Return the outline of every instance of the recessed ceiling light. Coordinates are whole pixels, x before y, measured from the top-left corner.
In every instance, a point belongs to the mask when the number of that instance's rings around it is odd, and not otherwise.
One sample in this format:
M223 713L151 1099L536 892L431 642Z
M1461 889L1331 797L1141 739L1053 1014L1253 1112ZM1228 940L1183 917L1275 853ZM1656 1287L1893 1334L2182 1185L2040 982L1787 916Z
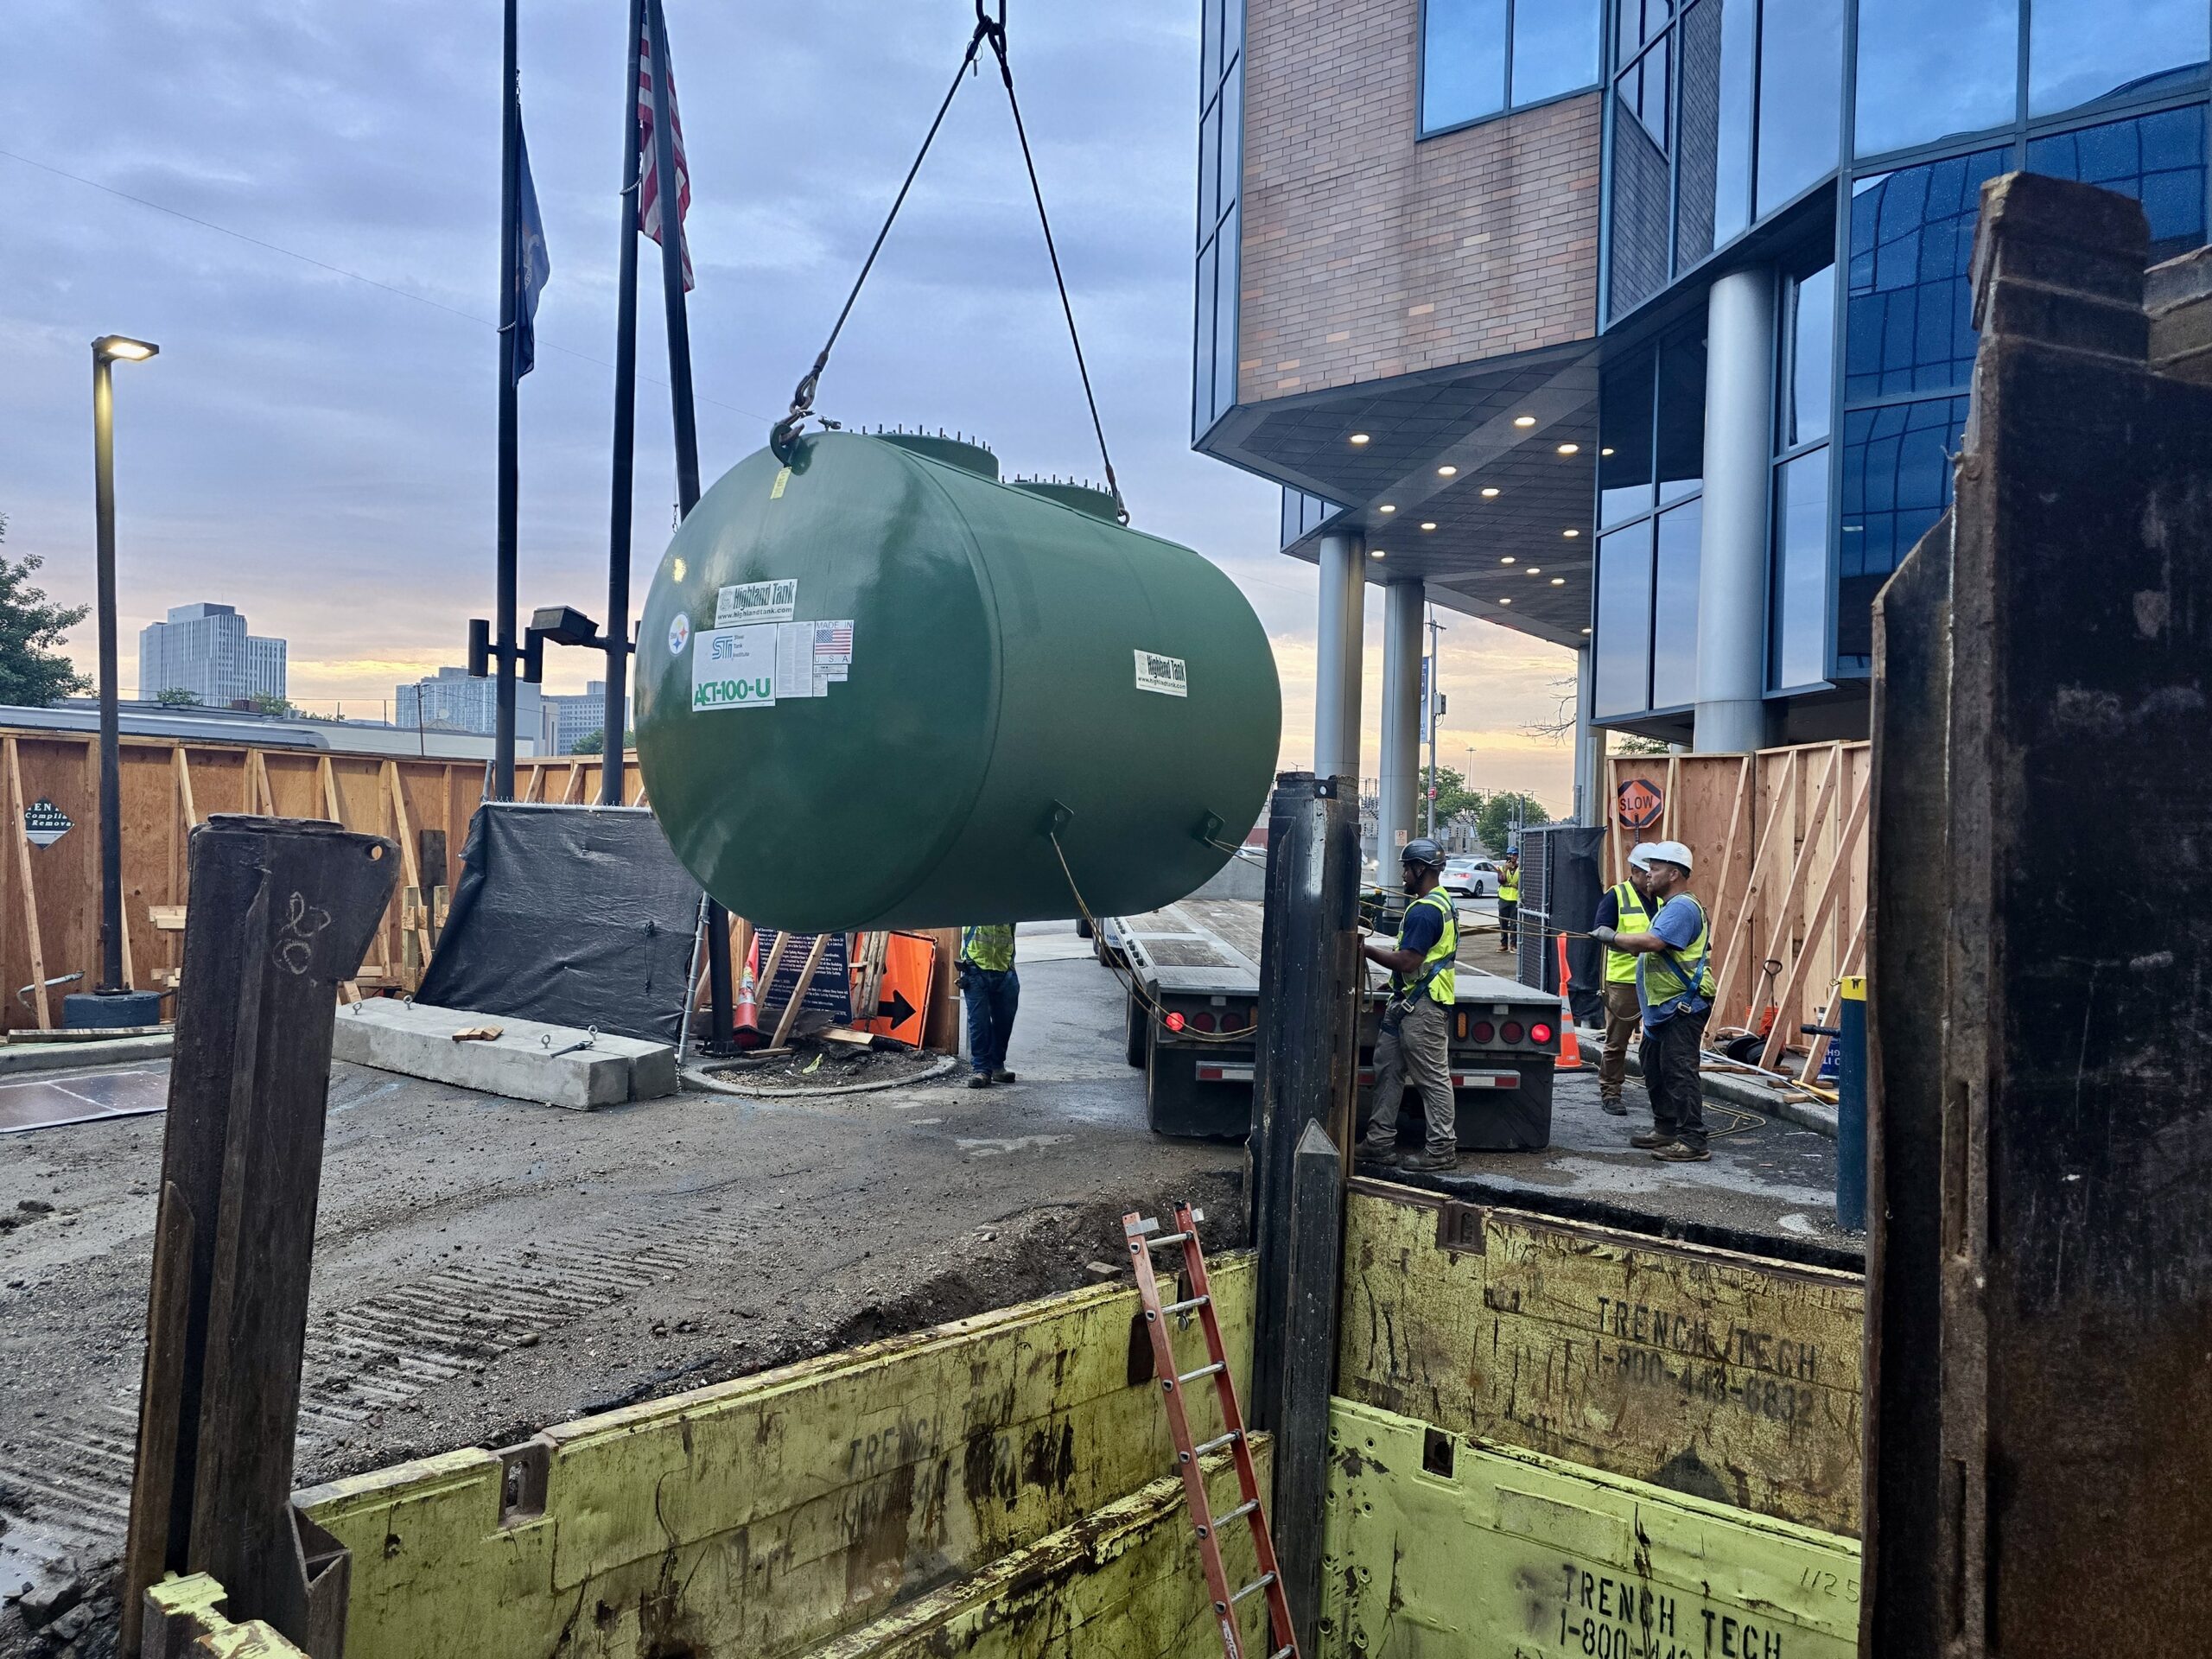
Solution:
M1534 426L1536 423L1536 418L1532 415L1524 414L1515 417L1514 423L1516 427L1524 429Z
M1531 567L1527 569L1525 574L1534 576L1541 575L1540 567Z
M1396 510L1394 504L1382 504L1377 510L1383 513L1391 513Z
M1550 585L1559 586L1560 585L1565 585L1566 578L1555 578L1550 579Z
M1370 556L1376 559L1382 559L1387 556L1386 550L1380 549L1370 549Z
M1563 537L1569 538L1578 537L1580 532L1577 528L1567 528L1562 531Z
M1364 445L1370 442L1370 435L1363 432L1351 434L1349 440L1351 443L1356 446Z
M1585 626L1580 629L1581 635L1590 635L1592 632L1592 628L1588 626Z
M1560 444L1557 448L1557 453L1563 456L1569 456L1579 453L1580 447L1577 443L1567 442Z
M1481 489L1480 493L1484 499L1493 499L1498 496L1500 492L1497 486L1486 486Z
M1501 559L1501 563L1508 566L1515 564L1516 561L1515 556L1503 556Z
M1601 448L1599 454L1604 457L1611 457L1615 452L1612 448ZM1585 632L1589 632L1586 628Z
M1497 601L1502 605L1510 605L1513 601L1510 597L1502 597Z
M1421 525L1421 530L1425 531L1433 531L1437 527L1435 521L1423 521Z
M1455 475L1459 470L1456 466L1446 464L1439 466L1437 472L1440 476L1449 477Z

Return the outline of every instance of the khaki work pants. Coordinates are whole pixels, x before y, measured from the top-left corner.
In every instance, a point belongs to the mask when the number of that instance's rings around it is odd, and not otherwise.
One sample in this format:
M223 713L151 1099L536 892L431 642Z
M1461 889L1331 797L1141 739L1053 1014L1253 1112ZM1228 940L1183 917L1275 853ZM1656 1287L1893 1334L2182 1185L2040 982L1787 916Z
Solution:
M1618 1101L1623 1094L1626 1057L1630 1042L1638 1037L1641 1028L1641 1010L1636 984L1608 982L1604 986L1605 1022L1603 1051L1599 1071L1600 1098Z
M1408 1008L1395 1031L1384 1030L1378 1036L1374 1054L1376 1074L1372 1116L1364 1140L1370 1150L1385 1154L1395 1146L1399 1109L1408 1082L1421 1095L1426 1122L1426 1146L1429 1153L1457 1156L1455 1100L1450 1080L1448 1052L1451 1010L1424 994Z

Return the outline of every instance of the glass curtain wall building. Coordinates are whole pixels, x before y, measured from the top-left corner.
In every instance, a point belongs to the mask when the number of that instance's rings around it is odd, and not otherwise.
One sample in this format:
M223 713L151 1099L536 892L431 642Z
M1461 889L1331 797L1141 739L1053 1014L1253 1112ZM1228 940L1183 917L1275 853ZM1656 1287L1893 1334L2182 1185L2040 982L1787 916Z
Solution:
M1696 689L1681 641L1696 639L1694 533L1703 421L1688 406L1703 394L1705 289L1719 275L1754 266L1772 273L1773 326L1764 684L1776 740L1862 728L1874 594L1948 505L1975 343L1967 271L1981 183L2017 168L2091 182L2141 200L2161 259L2205 242L2207 224L2207 57L2212 57L2212 5L2160 0L2117 9L2099 0L1616 0L1608 75L1598 566L1593 582L1595 717L1681 738Z

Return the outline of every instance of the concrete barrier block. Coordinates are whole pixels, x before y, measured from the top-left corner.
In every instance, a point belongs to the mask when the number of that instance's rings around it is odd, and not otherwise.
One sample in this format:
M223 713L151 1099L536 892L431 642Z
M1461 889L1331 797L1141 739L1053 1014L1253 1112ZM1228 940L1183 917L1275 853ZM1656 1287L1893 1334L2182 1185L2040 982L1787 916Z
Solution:
M337 1015L333 1053L337 1059L518 1099L583 1110L675 1093L677 1065L669 1046L601 1033L581 1048L588 1033L576 1028L386 999L374 999L348 1007ZM454 1033L474 1027L496 1027L501 1034L494 1040L454 1041Z

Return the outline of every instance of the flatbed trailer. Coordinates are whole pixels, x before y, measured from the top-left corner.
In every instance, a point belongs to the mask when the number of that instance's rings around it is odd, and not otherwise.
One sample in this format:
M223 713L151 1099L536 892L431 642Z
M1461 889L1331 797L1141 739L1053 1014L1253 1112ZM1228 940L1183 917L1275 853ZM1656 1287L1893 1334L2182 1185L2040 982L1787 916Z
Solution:
M1147 1121L1157 1134L1240 1139L1249 1131L1259 1014L1262 902L1197 895L1144 914L1102 921L1097 953L1123 962L1135 984L1127 1001L1127 1061L1146 1071ZM1548 1145L1554 1066L1560 1042L1558 998L1491 971L1481 963L1488 940L1462 934L1450 1053L1459 1145L1467 1150L1534 1150ZM1375 1039L1387 994L1382 972L1370 967L1361 1020L1361 1116L1370 1110ZM1402 1122L1402 1138L1410 1139L1420 1112L1416 1103Z

